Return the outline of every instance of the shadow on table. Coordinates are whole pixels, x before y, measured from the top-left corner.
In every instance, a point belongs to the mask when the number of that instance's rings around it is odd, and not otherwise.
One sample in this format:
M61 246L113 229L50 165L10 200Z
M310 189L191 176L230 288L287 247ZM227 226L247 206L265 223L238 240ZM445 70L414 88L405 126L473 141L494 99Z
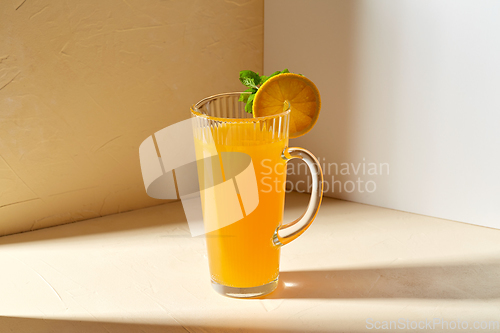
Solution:
M66 333L85 333L89 332L96 333L167 333L205 332L232 332L277 333L294 332L288 329L286 330L279 330L256 328L201 326L189 326L137 323L122 323L98 321L83 321L75 320L53 319L25 318L19 317L0 317L0 332L33 333L63 332ZM335 333L335 331L329 331L328 332Z
M0 246L4 245L48 240L65 239L75 237L89 236L151 228L160 228L170 224L170 233L165 233L159 232L159 237L191 238L188 225L180 201L121 213L83 221L79 221L32 231L10 235L0 237ZM172 227L174 224L179 226Z
M264 297L273 299L314 298L320 299L379 298L463 299L495 299L500 298L500 259L499 261L479 264L475 263L459 265L445 265L414 267L397 267L362 269L342 270L296 271L280 272L280 280L277 289L271 294Z

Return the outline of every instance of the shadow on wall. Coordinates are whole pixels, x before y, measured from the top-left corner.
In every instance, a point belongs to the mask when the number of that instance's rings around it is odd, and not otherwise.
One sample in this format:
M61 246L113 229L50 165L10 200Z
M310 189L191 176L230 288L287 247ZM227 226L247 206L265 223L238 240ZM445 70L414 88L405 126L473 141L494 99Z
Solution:
M500 299L500 258L494 261L483 263L465 263L458 265L448 265L444 264L432 266L396 267L344 270L298 271L281 272L279 286L273 293L263 298L280 299L308 298L325 299L373 299L377 298L396 299L400 298L423 299L477 299L481 300Z
M310 150L316 156L323 167L325 183L325 196L351 200L350 194L338 189L334 193L332 179L343 184L351 178L337 172L330 172L324 166L331 162L344 163L357 163L358 137L355 91L358 67L356 61L357 52L356 43L360 5L358 1L335 0L311 3L307 1L282 1L282 7L273 2L266 4L266 13L272 20L266 21L266 37L265 72L277 70L285 64L291 69L303 73L315 83L321 92L322 110L314 129L305 135L291 141L290 146L299 146ZM288 169L289 175L287 185L289 189L304 192L309 192L310 178L300 160L294 160L289 163ZM297 52L281 52L289 48L289 45L301 45ZM287 8L287 15L283 16L280 8ZM320 33L328 31L327 35Z

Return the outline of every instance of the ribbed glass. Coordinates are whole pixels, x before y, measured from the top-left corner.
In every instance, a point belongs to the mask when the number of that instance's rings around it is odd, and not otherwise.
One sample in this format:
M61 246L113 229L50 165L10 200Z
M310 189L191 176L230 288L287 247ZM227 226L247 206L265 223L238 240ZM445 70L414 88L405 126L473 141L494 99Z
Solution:
M288 110L276 115L254 118L252 114L245 112L245 103L237 101L241 93L226 93L209 97L202 100L196 104L191 108L192 116L195 117L195 138L211 144L222 145L230 145L236 143L240 145L254 145L257 143L270 143L283 140L288 141L290 111Z
M206 98L191 107L194 127L194 139L196 151L201 200L205 225L218 226L207 231L206 238L207 248L212 284L215 290L227 296L240 297L252 297L268 293L276 288L279 274L279 259L281 246L295 239L309 227L318 211L322 195L322 173L318 162L314 156L305 149L288 147L290 112L289 102L284 103L284 112L276 115L256 117L244 111L245 103L238 101L241 93L225 93ZM305 214L294 222L283 224L286 175L286 162L294 158L301 158L309 167L312 173L313 187L310 203ZM235 173L228 174L226 166L239 164L230 159L236 159L225 153L244 153L250 164L252 179L248 178L243 179ZM234 221L228 216L238 216ZM227 220L232 223L228 224L221 223ZM248 203L255 199L254 204Z

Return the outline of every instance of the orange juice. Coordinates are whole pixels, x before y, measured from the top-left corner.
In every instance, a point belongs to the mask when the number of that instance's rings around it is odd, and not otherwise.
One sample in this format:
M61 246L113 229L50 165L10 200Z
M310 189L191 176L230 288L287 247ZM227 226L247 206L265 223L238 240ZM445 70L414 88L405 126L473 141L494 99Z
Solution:
M286 174L286 162L281 156L289 138L285 136L280 139L272 139L278 137L272 133L278 129L271 129L253 137L247 131L254 131L254 124L241 124L234 127L219 128L212 131L218 155L225 152L242 152L247 154L251 157L255 171L259 197L259 202L256 209L246 214L242 219L224 227L207 233L206 238L211 277L214 282L231 287L242 288L259 286L272 282L278 278L280 248L272 243L272 237L276 229L282 221L284 202ZM212 146L195 139L198 157L203 150L210 150Z

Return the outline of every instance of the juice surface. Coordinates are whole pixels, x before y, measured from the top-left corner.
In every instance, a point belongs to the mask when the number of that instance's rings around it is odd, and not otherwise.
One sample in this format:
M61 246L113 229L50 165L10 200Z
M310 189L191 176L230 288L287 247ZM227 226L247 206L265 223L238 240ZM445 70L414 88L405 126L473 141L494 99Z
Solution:
M206 238L209 263L212 280L223 285L242 288L259 286L270 282L278 278L280 249L271 242L275 230L282 221L283 215L286 174L286 163L280 155L287 144L287 138L279 139L272 139L272 136L257 136L252 139L248 139L249 135L227 135L236 128L215 129L221 133L213 133L214 137L221 134L225 138L223 143L214 143L218 154L225 152L242 152L247 154L251 157L255 171L259 196L259 203L256 209L238 221L220 229L207 233ZM197 155L204 150L213 150L213 145L208 145L199 140L195 140ZM239 124L238 132L242 130Z

